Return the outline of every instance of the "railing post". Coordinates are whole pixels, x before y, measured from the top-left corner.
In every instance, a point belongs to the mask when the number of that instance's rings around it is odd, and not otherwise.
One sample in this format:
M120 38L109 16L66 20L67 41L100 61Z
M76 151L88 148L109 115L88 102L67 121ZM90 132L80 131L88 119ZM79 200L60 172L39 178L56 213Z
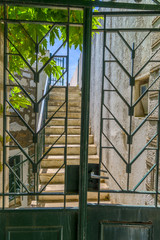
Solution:
M82 107L81 122L81 140L80 161L80 177L79 182L80 180L79 203L79 224L78 239L81 240L87 240L87 199L88 177L88 147L89 125L89 108L90 86L90 75L91 43L91 38L92 16L92 8L85 8L84 11L84 27L83 46L83 61L82 82L82 102L81 109Z
M8 30L8 26L7 22L4 22L4 42L3 49L4 47L3 57L4 61L3 66L3 174L2 189L3 195L2 204L2 208L5 209L6 203L5 195L6 179L6 167L7 157L6 140L6 135L7 123L6 112L7 108L6 108L7 90L7 86L6 88L7 82L7 71L6 71L8 64L8 58L6 52L7 54L7 42ZM4 4L4 15L7 20L7 7L5 3Z

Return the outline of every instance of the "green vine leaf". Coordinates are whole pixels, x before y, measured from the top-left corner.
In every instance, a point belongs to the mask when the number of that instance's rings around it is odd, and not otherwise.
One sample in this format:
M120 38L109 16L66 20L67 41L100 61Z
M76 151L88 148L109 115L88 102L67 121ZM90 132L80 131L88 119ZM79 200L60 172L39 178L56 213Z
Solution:
M18 55L18 51L20 52L26 60L29 60L31 65L35 63L36 59L35 52L35 46L34 42L36 42L38 37L39 42L51 28L53 25L33 24L10 24L9 26L8 33L10 41L9 46L10 52L16 55L11 55L9 60L10 64L9 68L12 73L16 72L21 76L21 69L25 69L26 65L22 58ZM61 10L42 8L30 8L26 7L8 6L8 18L11 19L22 20L20 19L33 20L49 21L56 22L60 22L67 21L68 17L68 10ZM62 40L64 42L66 39L66 27L56 26L50 33L47 38L43 39L43 40L39 46L39 56L41 56L41 62L44 62L46 57L45 55L49 43L50 46L54 46L56 39ZM83 38L83 28L70 26L69 43L70 48L73 46L80 49L82 52ZM70 21L79 24L83 23L83 11L79 10L70 10ZM99 21L101 17L94 17L92 22L92 26L94 29L101 25ZM47 67L45 71L49 77L52 72L52 68ZM59 74L59 68L53 70L58 72L54 74ZM50 64L53 65L55 68L55 64ZM94 11L98 11L95 8ZM18 50L15 49L15 46Z
M3 106L0 102L0 116L4 115L3 114Z
M1 162L0 163L0 173L3 169L3 166Z
M22 108L28 108L28 106L31 106L31 103L29 99L24 96L20 88L18 87L14 87L11 91L10 102L13 106L15 108L19 110Z
M38 61L45 64L48 59L50 59L46 57L46 52L48 48L48 44L53 47L57 39L63 42L66 41L66 27L59 26L55 26L51 32L52 25L35 24L25 23L25 24L22 23L18 24L8 24L8 33L9 43L8 45L10 54L9 57L9 62L10 80L14 82L14 78L10 75L15 74L15 73L22 77L22 70L28 67L25 62L24 59L29 62L31 66L36 63L36 56L35 51L37 39L39 41L43 39L39 44L39 48ZM64 9L60 10L55 9L24 7L20 6L7 6L7 11L8 19L19 20L36 20L52 22L62 22L68 20L68 11ZM10 102L16 109L27 108L31 105L30 100L22 93L18 87L16 87L11 90ZM75 49L79 48L82 52L83 40L83 27L78 27L70 26L69 43L70 49L73 45ZM52 60L44 69L45 73L49 76L53 73L53 76L59 79L64 69L57 65L56 61ZM71 10L70 13L70 21L79 24L83 23L83 11ZM100 18L93 18L92 25L93 28L96 28L102 24L98 23ZM46 38L42 39L48 32L49 30L50 34ZM0 28L4 29L3 23ZM23 55L23 60L22 57L20 55ZM3 15L3 12L0 13Z
M0 143L3 144L3 138L0 134Z
M6 143L10 142L11 140L9 136L6 136ZM3 146L3 138L1 134L0 137L0 142Z

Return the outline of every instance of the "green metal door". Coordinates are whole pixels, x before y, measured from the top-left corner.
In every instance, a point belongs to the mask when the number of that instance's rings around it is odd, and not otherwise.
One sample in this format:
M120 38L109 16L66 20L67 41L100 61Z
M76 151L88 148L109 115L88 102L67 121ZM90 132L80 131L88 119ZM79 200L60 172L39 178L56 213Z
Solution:
M150 35L156 35L155 38L158 42L160 2L156 0L145 3L141 1L58 1L23 1L17 0L15 1L1 1L1 27L0 36L2 48L1 68L3 80L3 107L3 137L1 137L3 145L3 162L1 162L1 169L0 202L1 206L0 217L0 235L2 239L11 240L21 239L28 240L43 239L71 240L136 239L158 239L160 218L159 209L159 141L160 128L159 124L159 71L153 69L152 80L148 82L148 77L143 70L151 63L159 65L159 57L155 58L159 51L158 44L153 46L154 52L135 73L135 68L142 60L136 55L140 48L141 53L148 50L142 47L144 42ZM69 93L69 62L71 41L75 41L73 33L79 30L79 38L83 38L83 54L81 112L80 145L80 164L75 166L68 163L69 142L68 144L70 106L68 101L71 97ZM92 107L92 72L91 49L95 48L92 36L96 38L96 32L99 32L101 49L98 55L102 64L101 69L95 70L102 73L98 83L101 87L101 91L97 99L102 98L98 109L100 113L99 123L99 164L88 164L89 122L89 111ZM133 143L137 146L135 135L141 130L146 123L151 124L150 137L145 146L137 148L136 156L132 154ZM123 19L138 18L142 16L154 16L152 27L135 27L123 24ZM142 178L134 168L134 164L142 161L141 156L146 150L153 159ZM46 159L50 161L50 152L64 155L62 160L59 156L56 171L46 172L41 169ZM55 129L57 118L62 120L64 127L59 127L51 144L45 147L45 137L48 133L48 128ZM132 196L151 196L154 201L154 206L142 204L132 204ZM64 172L63 187L60 191L53 191L48 187L58 179L62 170ZM152 93L152 100L158 95L158 102L148 111L144 110L146 104L145 95ZM49 40L55 39L54 34L61 39L61 43L52 50L51 54L47 54ZM51 116L49 112L49 101L56 101L60 89L64 90L60 105L53 106ZM116 114L117 108L120 116L126 105L125 114L129 120L127 130ZM137 190L146 179L151 176L152 190ZM9 189L9 171L16 180L17 187L14 191ZM98 197L96 203L90 204L87 199L88 192L96 192ZM22 159L13 166L8 160L12 149L12 158L22 154ZM114 144L119 133L113 135L117 125L120 130L122 136L118 141L120 149ZM102 25L97 29L92 29L92 24L98 16ZM100 199L103 194L109 194L111 202L107 204ZM113 194L124 196L116 203L112 202ZM146 33L140 37L140 42L135 41L133 33ZM32 122L27 116L28 112L23 109L25 104L29 106ZM39 203L46 197L50 201L46 207ZM48 181L42 185L43 179L39 180L45 172ZM133 187L131 178L136 173L137 181ZM17 132L20 125L22 129L22 136L18 139ZM68 202L68 199L78 199L76 207L72 205L72 201ZM124 48L118 49L117 41L124 43ZM135 108L140 103L144 116L139 115L139 107ZM142 120L138 125L133 119L141 116ZM108 188L101 188L102 184L111 183ZM16 128L11 127L17 117ZM128 200L124 203L120 201L126 196ZM115 26L111 19L117 18ZM46 82L42 80L42 75L46 76ZM113 100L117 98L115 110ZM131 62L130 68L124 64ZM116 168L119 175L112 172ZM24 131L28 131L28 135L23 135ZM56 145L63 139L63 144ZM20 174L16 169L23 169ZM158 115L155 121L154 112ZM15 200L12 205L9 199ZM127 51L131 52L128 59ZM124 148L124 143L127 147L122 154ZM126 55L121 53L126 49ZM51 128L51 122L56 123ZM142 163L142 169L147 168ZM157 122L153 128L153 121ZM125 93L126 88L130 94ZM81 18L75 18L78 14ZM127 39L131 32L131 38ZM119 77L120 81L114 81ZM112 93L116 95L112 99ZM56 199L61 199L58 203ZM53 42L49 43L54 46Z
M80 112L73 113L74 105L69 107L68 98L72 98L69 92L69 40L73 30L78 29L83 36L83 9L70 7L68 4L63 6L38 2L24 5L12 2L1 2L1 57L1 70L3 77L3 91L1 90L1 94L3 93L3 103L1 102L3 110L3 136L1 136L1 143L3 143L3 164L1 161L1 208L0 219L1 223L0 234L2 239L28 239L32 240L39 239L77 239L78 225L78 208L74 206L70 200L75 199L75 205L78 206L78 194L71 195L67 193L67 152L73 149L68 147L67 138L69 128L68 125L68 116L79 117ZM47 167L41 168L49 159L56 164L55 168L50 167L51 173L47 172ZM46 144L46 136L50 135L52 139ZM74 14L80 15L80 18L74 21ZM46 199L48 206L45 206L44 199ZM57 120L62 124L58 125ZM72 110L71 114L68 109ZM55 40L59 37L59 41ZM58 185L54 183L58 181Z
M159 123L159 69L158 71L159 53L158 38L159 26L157 20L159 16L155 17L156 11L141 11L143 0L139 6L140 11L116 9L110 10L103 8L98 12L93 13L93 17L102 16L101 26L97 29L93 29L95 36L92 43L91 80L91 121L95 130L96 126L100 132L99 149L99 174L95 174L94 168L92 171L92 176L99 180L99 191L97 206L88 206L88 239L158 239L159 231L157 225L159 221ZM108 193L110 197L110 205L105 205L102 197L104 193ZM99 113L101 117L100 126L92 120ZM103 181L104 177L110 178L104 181L109 187L103 187ZM99 103L101 100L101 110L96 109L100 104L94 103L96 99ZM102 79L101 83L96 79L99 75ZM134 2L131 8L138 7ZM128 0L123 6L127 7ZM95 84L100 84L101 88L96 86ZM96 92L96 98L92 92ZM151 0L146 3L153 3ZM93 108L96 111L92 114ZM119 6L123 3L117 3ZM102 73L98 72L100 68ZM96 72L95 65L98 69ZM159 1L155 1L159 5ZM100 52L102 56L100 59Z

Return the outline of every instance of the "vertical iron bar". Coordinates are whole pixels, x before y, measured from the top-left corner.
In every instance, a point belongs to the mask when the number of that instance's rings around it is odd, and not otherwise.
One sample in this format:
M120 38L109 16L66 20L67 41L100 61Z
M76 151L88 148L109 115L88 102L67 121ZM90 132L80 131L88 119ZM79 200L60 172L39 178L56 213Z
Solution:
M23 167L25 163L22 163L21 163L20 168L21 174L22 178L21 176L22 182L24 182L23 169ZM23 189L24 189L23 185L21 185L21 191L23 194ZM20 158L20 162L22 161L23 162L23 158L24 157ZM22 202L23 200L23 199L26 197L22 196Z
M79 69L80 65L79 67L80 62L79 64L80 60L80 57L78 60L78 65L77 78L77 84L79 87Z
M62 67L64 68L64 58L63 56L62 63ZM64 86L64 78L62 78L62 86ZM62 71L62 75L64 73L64 69Z
M160 155L159 152L160 136L160 90L159 88L158 97L158 105L159 103L158 114L157 129L158 136L157 137L157 143L156 158L156 190L155 203L155 207L157 207L158 203L158 193L159 177L159 159ZM159 87L160 89L160 84Z
M67 67L67 79L65 91L65 95L66 109L65 128L65 145L64 156L65 172L64 190L64 208L66 208L66 190L67 174L67 143L68 127L68 91L69 75L69 30L70 14L70 10L68 7L68 23L66 28L67 34L66 33L67 40L66 38L67 42L67 64L66 69Z
M7 70L6 72L7 64L7 60L8 62L7 55L7 40L8 30L8 26L7 22L4 22L4 57L3 55L4 59L3 74L3 93L4 94L3 97L3 182L2 180L3 186L3 205L2 207L4 210L5 206L5 173L6 153L6 127L7 125L6 120L7 122L6 113L6 108L7 90L7 86L6 88L7 80ZM7 7L5 3L4 5L4 14L6 20L7 18Z
M52 72L49 77L49 81L51 86L52 86ZM52 54L50 51L50 59L52 55Z
M131 72L132 70L131 75L133 79L134 73L134 57L135 57L133 53L135 50L135 45L133 42L132 51L132 59ZM131 156L131 144L133 143L129 142L128 143L128 164L130 164ZM135 85L131 84L131 89L130 102L130 106L132 109L133 103L133 86ZM131 112L130 115L130 119L129 132L129 136L131 136L132 130L132 124L133 116ZM129 185L130 175L130 171L128 171L127 176L127 190L129 190ZM130 81L132 81L131 78Z
M84 24L83 35L83 61L82 82L82 100L81 109L82 109L81 114L81 137L80 158L80 175L79 184L80 182L79 189L79 226L78 239L81 240L87 240L87 200L88 178L88 149L89 127L89 108L90 86L90 74L91 52L91 39L92 17L92 8L84 8L84 15L83 20Z
M14 193L16 193L16 178L14 174L13 178L14 176L14 181L13 179L14 185ZM16 164L15 158L14 156L13 163L14 161L13 165L14 163L13 168L13 169L16 174L16 166L15 168ZM14 203L16 206L16 200L17 196L14 196ZM13 174L13 173L12 172L12 174Z
M39 135L42 133L38 134L37 133L38 116L38 111L36 108L35 115L35 131L36 135L34 152L35 150L34 164L37 164L38 160L38 138L42 136ZM38 61L39 46L38 39L38 35L37 33L36 40L36 82L35 99L36 104L37 106L38 98L38 86L39 80L38 78L37 80L38 65L39 64ZM38 169L36 165L37 170L36 168L36 172L34 168L34 192L37 191L38 193L38 174L37 169ZM36 201L38 201L38 196L36 196ZM38 77L39 79L39 75ZM35 166L34 167L35 169Z
M106 36L106 32L104 32L103 39L103 59L102 76L102 80L101 97L101 107L100 124L100 149L99 153L100 151L99 158L99 169L101 168L102 158L102 139L103 123L103 118L102 120L103 115L103 111L104 97L104 84L105 68L105 52ZM98 201L98 205L100 202L100 182L99 180ZM104 16L104 30L106 26L106 16Z

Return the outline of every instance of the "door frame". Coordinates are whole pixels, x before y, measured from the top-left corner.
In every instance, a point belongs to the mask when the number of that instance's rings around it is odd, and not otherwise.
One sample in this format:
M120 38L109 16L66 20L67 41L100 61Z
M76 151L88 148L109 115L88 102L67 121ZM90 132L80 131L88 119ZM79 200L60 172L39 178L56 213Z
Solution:
M20 1L22 0L10 1L6 0L1 2L1 4L9 4L22 6L33 6L37 7L37 6L41 7L46 6L50 7L53 5L61 6L65 6L82 7L84 11L84 37L83 54L82 89L82 110L83 108L81 119L81 139L80 162L80 199L78 227L78 240L88 240L87 233L88 229L87 228L87 224L88 220L87 219L88 215L94 207L87 207L87 194L88 172L88 146L89 124L89 108L90 86L90 75L91 53L91 41L92 11L92 7L96 6L97 7L115 8L128 9L134 9L143 10L138 12L139 15L149 14L160 13L160 2L158 5L146 4L117 3L112 1L106 2L102 2L94 1L96 2L81 0L83 1L71 0L49 0L43 1L45 0ZM8 210L3 210L5 211L0 211L0 214L4 214L7 218L12 211ZM13 210L14 214L19 214L25 212L24 210ZM31 212L41 211L40 209L32 210L25 210ZM106 211L111 208L104 207ZM50 212L53 214L54 210ZM121 208L120 206L115 208ZM68 211L67 209L63 211ZM89 217L90 220L90 214Z

